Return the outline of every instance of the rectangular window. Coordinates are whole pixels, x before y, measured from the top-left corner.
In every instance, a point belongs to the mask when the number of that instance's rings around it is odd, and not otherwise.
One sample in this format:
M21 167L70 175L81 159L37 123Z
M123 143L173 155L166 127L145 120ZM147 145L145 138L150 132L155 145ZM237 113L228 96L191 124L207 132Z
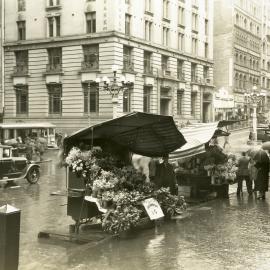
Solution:
M179 90L177 90L177 115L182 115L183 112L182 111L183 95L183 91Z
M205 43L205 50L204 55L205 53L205 58L208 58L208 43Z
M152 58L152 53L147 51L144 51L144 73L147 74L153 74Z
M86 32L89 33L95 33L96 31L96 12L88 12L90 13L86 13Z
M163 35L162 36L163 40L163 44L164 46L168 46L169 44L169 28L165 27L163 27Z
M21 11L25 11L25 0L18 0L18 11L20 12Z
M178 24L182 25L183 27L185 24L184 9L183 7L182 7L178 7Z
M179 33L178 36L178 50L183 51L184 51L184 34L183 33Z
M28 114L28 87L26 86L15 87L16 95L16 113L19 114Z
M209 20L205 19L205 35L208 35L208 21Z
M25 21L17 21L18 35L18 40L25 40L26 38L26 30Z
M192 13L192 30L197 32L198 30L198 15L196 13Z
M208 66L204 66L203 69L203 77L204 79L208 79L209 77L209 67Z
M191 115L194 116L195 116L196 112L196 107L197 93L191 93Z
M169 16L168 17L169 13L169 1L167 0L163 0L163 18L168 18Z
M192 38L192 53L193 55L197 55L197 39L196 38Z
M191 63L191 81L194 82L196 81L197 73L197 65L193 63Z
M85 69L98 69L99 67L99 46L98 44L94 44L92 45L84 45L83 48L84 60L82 63L82 68Z
M151 0L145 0L145 11L151 12Z
M47 66L47 71L61 71L62 67L62 48L51 48L49 49L48 50L48 62L49 62Z
M145 112L149 113L150 111L151 94L151 88L153 87L145 86L144 85L143 100L143 112Z
M205 0L205 10L207 13L208 9L208 0Z
M168 71L168 65L169 57L164 55L161 56L161 63L163 72L164 71Z
M177 78L180 80L184 80L184 70L183 72L184 61L182 60L177 60Z
M127 46L124 46L123 49L123 70L128 71L133 71L134 69L133 59L132 52L132 48Z
M54 6L54 0L49 0L49 6Z
M56 28L56 36L60 36L60 30L61 32L60 23L60 16L56 16L55 18Z
M84 83L83 85L84 97L84 113L89 113L87 112L94 113L98 113L99 111L99 92L96 84L88 84Z
M150 41L152 40L152 22L151 22L147 20L145 20L145 40Z
M62 110L62 90L61 85L57 84L53 85L49 85L48 87L49 103L49 114L61 114Z
M27 50L23 50L21 51L17 51L15 52L16 64L16 68L15 73L27 74L28 72L28 52Z
M130 112L131 110L131 89L127 88L129 89L125 89L123 92L123 112Z
M130 35L131 33L131 15L127 14L125 14L125 33L126 35Z
M48 17L48 25L49 37L53 37L54 35L54 18L52 17Z

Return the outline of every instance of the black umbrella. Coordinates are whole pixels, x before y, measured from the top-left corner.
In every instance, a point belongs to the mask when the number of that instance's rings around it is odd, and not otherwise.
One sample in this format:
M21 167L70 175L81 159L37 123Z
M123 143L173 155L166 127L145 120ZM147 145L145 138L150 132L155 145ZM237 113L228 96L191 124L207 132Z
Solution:
M268 154L262 149L258 149L260 150L252 151L251 157L252 155L252 157L256 162L265 163L269 163L269 159Z
M64 143L65 152L67 153L71 147L81 142L92 145L97 145L97 142L101 140L109 142L113 144L119 145L134 153L152 157L165 155L179 148L185 144L186 140L177 128L172 117L171 116L167 116L138 112L134 112L124 116L95 125L78 131L68 137L65 138Z

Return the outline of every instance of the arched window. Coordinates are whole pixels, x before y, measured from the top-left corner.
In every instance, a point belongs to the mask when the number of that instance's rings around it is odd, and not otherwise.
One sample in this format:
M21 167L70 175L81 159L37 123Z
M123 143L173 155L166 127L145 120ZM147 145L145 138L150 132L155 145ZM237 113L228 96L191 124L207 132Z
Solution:
M242 64L242 55L240 53L240 60L239 58L240 62L239 60L240 64Z
M243 87L243 81L242 74L240 74L239 77L239 88L242 89Z
M252 88L253 84L253 80L251 76L249 79L249 87Z
M253 60L253 64L252 68L255 69L255 60Z
M238 53L236 53L235 56L235 61L237 64L239 60L238 57Z
M263 58L262 63L262 69L265 69L265 60Z
M251 21L250 23L250 32L254 31L253 30L253 25Z
M261 34L260 33L260 29L258 25L257 27L257 35Z
M243 59L243 63L246 67L246 56L244 56Z
M256 64L256 69L259 70L259 61L257 59Z
M266 51L266 45L264 41L263 43L263 52L265 55Z
M250 58L250 64L249 65L251 69L252 67L252 58Z
M257 87L259 84L259 79L257 78L256 83Z
M247 29L247 21L248 20L244 19L244 28Z
M238 73L236 73L235 76L235 87L238 88L239 88L239 80Z
M244 75L243 80L243 88L246 89L247 87L247 79L246 75Z

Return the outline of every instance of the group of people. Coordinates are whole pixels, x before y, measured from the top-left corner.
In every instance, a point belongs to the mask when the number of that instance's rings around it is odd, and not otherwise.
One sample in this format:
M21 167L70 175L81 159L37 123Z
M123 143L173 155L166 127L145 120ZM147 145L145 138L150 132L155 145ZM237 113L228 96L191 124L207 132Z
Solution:
M249 195L252 196L253 192L255 193L257 199L265 200L265 192L268 191L269 181L269 158L264 159L264 161L260 160L255 160L251 157L248 156L246 152L242 152L242 156L239 158L238 163L237 181L238 185L237 190L237 196L241 195L243 191L243 182L245 179L247 190ZM265 158L267 155L265 152Z

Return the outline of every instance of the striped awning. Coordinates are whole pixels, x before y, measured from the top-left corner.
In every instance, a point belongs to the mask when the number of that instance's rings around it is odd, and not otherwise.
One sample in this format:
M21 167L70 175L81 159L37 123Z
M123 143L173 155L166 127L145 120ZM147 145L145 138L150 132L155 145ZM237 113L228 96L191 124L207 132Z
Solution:
M219 122L214 122L212 123L199 123L191 124L187 127L180 129L180 130L187 142L184 146L178 149L171 153L170 152L169 158L171 162L173 162L183 158L191 157L205 152L205 143L209 142L212 137L214 136L219 125ZM225 135L229 135L229 132L228 134Z

